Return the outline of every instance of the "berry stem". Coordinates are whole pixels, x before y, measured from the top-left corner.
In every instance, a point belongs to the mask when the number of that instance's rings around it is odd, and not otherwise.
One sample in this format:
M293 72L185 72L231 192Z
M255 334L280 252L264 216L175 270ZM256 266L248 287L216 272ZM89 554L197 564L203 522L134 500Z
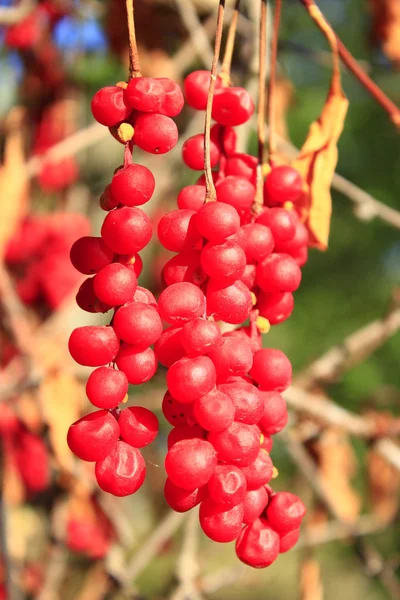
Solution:
M267 26L267 0L261 0L260 13L259 40L259 61L258 84L258 100L257 123L258 149L258 158L256 188L256 193L252 209L252 216L254 221L259 212L263 203L263 167L265 159L265 117L266 99L265 95L266 79L266 48Z
M134 17L134 0L126 0L126 6L128 26L129 42L129 79L141 76L141 71L136 39L136 35Z
M275 0L275 8L271 44L270 69L268 87L268 102L267 113L268 135L268 156L269 164L272 166L277 150L277 142L275 128L275 94L276 72L279 30L281 13L282 0Z
M236 0L234 11L232 16L229 28L228 33L222 65L219 77L222 81L224 85L229 86L231 81L230 76L232 59L236 36L240 4L240 0Z
M128 143L125 144L124 153L124 168L128 167L132 162L132 153L129 141Z
M400 109L379 87L363 70L358 63L333 30L322 13L313 0L300 0L300 1L316 24L321 30L321 20L332 29L337 41L339 56L349 70L359 81L374 99L387 113L396 127L400 127Z
M220 0L218 9L217 24L213 58L210 75L210 84L208 94L206 111L205 116L204 139L204 165L206 185L206 198L205 202L216 201L216 192L213 180L211 165L210 146L211 117L217 70L220 53L223 28L225 0Z

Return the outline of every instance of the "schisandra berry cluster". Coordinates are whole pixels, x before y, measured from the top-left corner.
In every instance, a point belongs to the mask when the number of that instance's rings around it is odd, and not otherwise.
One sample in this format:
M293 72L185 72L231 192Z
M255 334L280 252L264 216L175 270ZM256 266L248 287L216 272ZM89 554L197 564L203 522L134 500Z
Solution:
M287 492L274 493L269 484L275 473L269 453L272 447L272 437L287 424L287 409L281 393L290 385L292 371L290 361L279 349L261 348L261 332L289 317L293 308L293 293L301 283L301 266L307 257L307 233L293 206L302 193L303 183L298 173L290 167L274 167L266 179L264 189L264 206L258 209L256 202L256 180L257 158L236 152L236 135L234 127L248 121L254 110L253 102L245 89L225 87L219 80L213 103L212 116L216 122L211 131L211 165L219 170L213 172L217 199L208 203L204 176L194 185L185 187L178 195L178 209L167 214L159 221L158 234L163 247L177 253L164 267L163 275L166 286L158 301L159 315L169 324L155 345L156 357L167 369L167 390L162 407L165 417L174 427L169 436L165 466L168 477L165 487L165 499L174 510L184 512L200 504L200 524L206 535L216 542L236 542L236 554L245 563L259 568L268 566L296 543L305 508L299 497ZM185 83L186 99L193 108L201 110L206 107L210 73L201 71L190 74ZM199 134L186 141L182 153L184 162L193 169L203 170L204 135ZM215 321L241 326L249 318L251 324L223 334Z
M129 384L138 385L150 380L156 372L157 362L152 346L159 338L163 328L154 295L136 282L142 267L138 252L148 244L152 236L152 224L146 213L138 207L150 200L155 188L155 180L150 170L143 165L132 163L131 151L133 144L148 152L156 154L166 153L176 144L178 137L177 127L171 118L180 112L184 103L182 92L177 84L168 79L137 77L124 84L103 88L96 93L92 101L92 112L97 121L111 128L113 135L126 144L124 165L117 170L101 199L101 207L108 212L101 229L101 237L81 237L72 247L70 255L72 264L81 274L90 275L78 291L76 303L87 312L106 312L113 309L114 313L109 326L86 326L75 329L69 338L69 349L72 356L79 364L96 368L89 377L86 388L88 399L98 410L80 419L70 427L67 441L72 451L81 459L95 462L95 474L99 485L103 490L118 496L132 495L142 484L145 477L145 462L139 450L155 439L158 431L158 419L148 408L132 407L121 410L118 405L126 399Z

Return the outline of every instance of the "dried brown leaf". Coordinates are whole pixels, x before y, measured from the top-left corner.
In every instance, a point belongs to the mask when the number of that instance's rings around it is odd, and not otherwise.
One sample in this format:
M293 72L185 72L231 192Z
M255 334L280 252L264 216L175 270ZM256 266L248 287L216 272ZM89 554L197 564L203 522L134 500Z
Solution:
M327 247L329 235L332 204L330 189L338 157L337 143L342 132L348 106L348 102L341 87L340 64L336 36L317 7L313 6L308 9L311 16L324 33L330 44L332 50L333 66L333 71L331 83L327 98L319 118L311 124L307 137L293 165L302 175L306 184L306 188L301 206L302 217L309 231L310 237L310 244L324 251Z
M386 459L378 453L371 450L368 455L367 463L369 488L373 512L380 518L385 521L390 521L397 513L399 506L400 474L395 467L388 463Z

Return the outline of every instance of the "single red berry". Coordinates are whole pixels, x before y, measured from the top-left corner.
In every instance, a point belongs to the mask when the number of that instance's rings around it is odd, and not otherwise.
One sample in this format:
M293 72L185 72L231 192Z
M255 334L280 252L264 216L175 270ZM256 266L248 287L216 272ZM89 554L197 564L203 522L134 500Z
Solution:
M108 212L109 211L118 206L118 202L116 200L112 195L111 190L111 184L108 184L104 190L104 191L100 197L99 201L100 207L103 210Z
M174 399L168 391L167 391L164 396L162 404L162 411L164 416L168 422L176 428L182 425L188 425L193 424L192 421L194 422L193 415L193 404L185 404L181 403Z
M215 121L221 125L226 126L238 126L248 121L254 113L254 104L249 94L244 88L238 87L225 88L214 97L212 111L212 116Z
M267 227L258 223L250 223L242 227L240 231L239 242L244 251L248 261L258 261L262 260L271 254L274 247L274 239L271 230Z
M288 421L288 414L286 404L284 398L277 391L271 391L269 392L261 392L264 403L263 415L258 424L263 434L269 435L273 435L281 431L286 425Z
M183 358L175 362L169 369L167 373L167 385L170 392L173 397L180 402L185 403L190 403L213 389L216 383L216 371L213 363L206 355L192 358Z
M245 497L243 501L244 513L243 521L247 524L251 524L261 515L268 503L269 496L266 490L263 486L256 489L247 491Z
M215 470L207 485L210 497L215 503L229 507L242 503L246 493L247 484L246 483L246 479L241 469L238 467L230 465L218 465Z
M112 127L129 118L131 110L125 105L124 98L124 90L118 86L110 86L99 89L95 94L91 102L91 108L94 118L101 124L108 127Z
M219 202L210 202L203 205L198 212L196 222L197 227L201 235L211 242L216 244L223 243L229 237L235 234L239 231L240 223L240 218L236 210L229 203Z
M168 78L155 78L161 84L163 88L165 93L165 97L160 110L160 114L165 115L169 117L174 117L178 115L182 110L184 106L184 99L182 91L178 84L172 80Z
M177 486L167 477L165 484L164 493L167 504L176 512L181 513L186 512L198 505L205 497L207 492L207 488L203 486L192 491L189 491Z
M214 317L215 320L221 320L227 323L236 324L241 324L249 317L252 306L252 298L249 290L241 280L237 281L232 284L228 285L212 278L208 283L206 296L207 300L207 314Z
M256 184L256 170L258 162L257 157L244 153L235 153L227 159L225 167L225 176L234 176L244 178L246 179L255 186Z
M140 488L144 481L146 472L146 466L143 458L139 450L122 441L118 441L112 452L104 459L96 463L95 468L95 474L99 487L104 491L120 497L129 495L134 493Z
M257 308L261 317L267 318L271 325L275 325L283 322L289 318L294 308L294 298L292 292L260 292L257 296Z
M218 347L222 341L222 335L220 329L216 323L202 318L196 318L186 323L182 328L181 339L183 345L189 356L201 356Z
M116 334L120 339L129 344L145 348L154 344L160 336L163 330L162 322L156 308L148 304L139 302L129 302L117 310L114 316L113 325Z
M152 442L156 437L158 433L158 420L155 414L151 411L143 407L137 406L129 407L121 411L118 420L121 438L130 445L136 448L141 448L146 446Z
M138 286L133 299L135 302L139 302L143 303L148 304L156 308L157 308L157 302L153 294L147 289L142 287L143 286Z
M266 209L257 217L256 222L263 225L267 226L271 231L276 244L289 241L294 237L296 230L296 224L298 221L297 213L294 211L289 211L279 207L273 207L275 208Z
M67 441L68 445L72 452L82 460L89 461L96 461L101 460L109 455L116 445L120 434L120 430L117 420L107 411L103 410L99 410L83 417L71 425L68 430Z
M197 134L187 139L183 145L182 150L182 156L183 160L188 167L194 170L204 170L204 134ZM215 167L219 161L220 157L220 152L217 145L211 141L210 146L210 150L211 168Z
M186 353L181 340L181 334L182 328L176 326L165 329L154 345L154 351L159 362L166 367L169 367L177 361L186 355Z
M278 535L271 528L265 520L258 519L253 523L243 528L236 542L236 554L241 561L250 566L256 568L264 568L270 566L278 557L280 544Z
M306 509L302 501L294 494L287 492L277 492L271 499L267 508L267 518L272 528L279 533L282 534L292 531L299 528L306 513Z
M260 450L255 461L248 466L241 468L246 479L247 485L247 490L256 490L265 485L271 480L273 473L273 464L271 459L267 452L263 450Z
M154 193L155 185L155 181L154 176L148 168L142 165L132 163L116 172L111 181L111 193L117 204L121 204L130 207L142 205L149 201Z
M235 422L228 428L220 432L210 432L208 439L217 452L219 460L242 467L250 465L257 457L260 446L259 433L256 427L241 423Z
M163 278L167 287L175 283L189 282L199 286L206 280L207 276L202 269L200 261L200 252L196 250L186 250L172 257L163 267Z
M150 77L137 77L130 80L125 91L125 102L132 109L146 113L157 113L162 111L166 96L163 83L158 79Z
M114 252L109 248L106 245L101 237L92 237L87 236L80 238L72 245L70 253L70 258L73 265L80 273L87 274L92 274L96 273L103 268L111 263L114 257Z
M201 502L199 516L200 524L203 531L208 537L214 541L221 543L225 543L233 541L239 536L243 521L243 508L242 504L238 504L230 508L219 505L212 501L211 498L207 498Z
M299 267L303 267L307 262L308 258L308 248L305 246L303 246L297 249L298 250L293 251L292 256L295 260Z
M257 351L262 347L262 341L261 334L253 331L252 332L252 328L248 326L244 327L243 326L233 331L223 333L223 338L232 338L239 339L246 342L250 347L253 354Z
M190 185L181 189L178 195L177 200L177 204L179 209L188 209L197 212L201 209L204 204L206 195L205 185Z
M251 209L255 196L255 186L248 180L242 177L234 176L226 176L225 178L218 182L216 186L217 198L218 201L228 204L235 208L238 213L241 214L245 213Z
M289 255L294 256L302 248L307 247L309 239L308 231L305 225L298 219L296 224L294 236L292 236L288 241L282 241L276 240L276 251L289 254Z
M170 117L160 114L144 114L139 116L135 122L134 131L134 142L140 149L153 154L164 154L170 151L176 144L179 136L177 127L175 123Z
M187 282L172 284L162 292L159 298L158 303L159 313L162 319L171 324L183 324L191 319L204 316L206 306L205 297L202 291L194 284Z
M269 391L283 391L288 388L291 383L292 373L292 369L290 361L284 353L278 349L264 348L255 353L253 359L253 365L249 373L263 389Z
M101 231L101 235L105 243L115 252L119 254L127 254L132 255L144 248L149 242L152 236L152 226L150 218L141 209L134 207L123 207L110 211L107 215L103 223Z
M197 216L194 211L186 209L178 209L164 215L160 220L158 226L158 236L161 243L167 250L178 252L192 248L201 238L196 226L196 220Z
M189 440L198 439L203 440L205 437L205 433L202 427L197 424L190 425L188 424L183 424L173 428L168 435L167 444L168 451L174 445L178 442L185 440Z
M93 405L99 408L106 409L110 409L114 408L123 401L128 391L128 381L124 372L116 370L110 367L99 367L92 372L88 379L86 386L86 393L88 398Z
M270 255L257 265L257 271L256 278L258 286L265 292L292 292L299 288L301 280L301 270L293 258L287 254L274 253Z
M108 311L111 307L101 302L97 297L94 290L94 278L92 277L85 280L80 287L76 296L76 303L81 309L91 313L104 313Z
M216 368L218 381L225 381L228 377L235 376L239 376L247 374L251 368L253 361L253 355L248 341L244 339L231 337L223 337L221 343L218 347L213 349L208 353L209 357L213 362Z
M221 391L215 389L203 395L194 402L194 416L199 425L207 431L223 431L232 425L235 415L235 408L233 403L229 397Z
M149 381L153 376L157 369L157 361L153 350L150 348L143 349L143 347L139 347L123 343L115 359L116 364L119 369L125 372L126 375L130 384L138 385Z
M86 366L102 366L114 360L119 350L119 341L112 327L108 326L83 326L73 330L68 343L69 351L73 359L79 364Z
M137 288L137 279L133 270L119 263L112 263L103 268L95 275L93 283L94 291L101 302L110 306L120 306L133 299L135 293Z
M263 415L264 405L262 395L254 385L245 381L236 381L231 383L226 383L218 386L218 389L229 396L235 407L235 421L242 422L251 425L257 424Z
M165 467L168 476L174 484L188 490L192 490L201 487L207 483L212 475L217 464L216 452L211 444L206 440L196 439L182 440L176 443L168 450L165 461Z
M264 201L267 206L281 205L288 201L295 203L301 196L303 192L303 181L299 172L292 167L284 165L273 168L267 176L264 183Z
M285 553L294 547L299 539L300 535L300 528L288 532L280 536L280 540L279 553Z
M208 276L219 280L220 281L233 282L239 279L243 274L246 264L246 256L242 248L236 243L228 240L222 244L218 244L209 243L205 245L201 252L201 266Z
M184 91L187 104L197 110L205 110L207 105L207 101L210 82L210 72L205 70L199 70L191 73L184 79ZM217 77L215 84L215 91L217 92L222 89L222 81Z

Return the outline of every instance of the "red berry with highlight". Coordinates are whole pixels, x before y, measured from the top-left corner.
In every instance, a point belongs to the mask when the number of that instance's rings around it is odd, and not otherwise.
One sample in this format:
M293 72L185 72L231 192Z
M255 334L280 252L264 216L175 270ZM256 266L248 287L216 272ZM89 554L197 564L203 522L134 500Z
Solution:
M215 387L216 381L216 371L213 363L206 355L192 358L183 358L174 363L169 369L167 375L167 385L170 392L173 397L180 402L184 403L188 403L192 402L201 396L208 393Z
M102 490L120 497L129 495L134 493L140 488L144 481L146 472L146 466L143 458L139 450L122 441L118 441L112 452L104 459L96 463L95 470L95 474L98 484Z
M298 529L306 513L306 509L302 501L294 494L287 492L277 492L271 499L267 508L267 514L268 520L272 528L279 533L282 534Z
M170 117L160 114L143 114L136 119L134 129L134 142L140 149L153 154L164 154L170 151L176 144L179 136L177 127L175 123Z
M137 288L137 279L133 270L118 263L113 263L103 268L95 275L93 283L94 292L101 302L110 306L120 306L133 299L135 293Z
M163 330L162 322L157 310L151 305L139 302L131 302L120 307L114 315L113 326L117 336L126 343L145 348L154 344L160 336Z
M119 350L119 341L112 327L106 326L83 326L75 329L70 336L68 344L69 351L73 359L79 364L86 366L102 366L114 360Z
M81 459L87 461L96 461L101 460L110 454L116 445L120 434L119 426L117 420L107 411L103 410L99 410L83 417L71 425L68 431L67 440L68 445L72 452Z
M212 476L207 485L210 497L215 503L227 506L235 506L241 503L245 497L247 485L245 476L240 468L230 465L219 465L216 468Z
M138 385L149 381L153 376L157 369L157 363L154 351L150 348L142 349L144 348L123 343L115 360L116 364L119 369L125 372L126 375L130 384Z
M216 452L212 445L207 441L199 439L191 439L177 442L168 450L165 462L166 471L168 476L174 484L188 490L192 490L201 487L207 483L211 477L217 464Z
M291 383L292 373L292 369L290 361L284 353L278 349L264 348L255 353L253 359L253 365L249 373L264 390L281 392L288 388Z
M99 408L108 409L114 408L123 401L128 391L128 381L124 372L116 370L110 367L99 367L92 372L88 379L86 386L86 393L88 398L93 405Z
M111 182L111 193L117 204L121 204L130 207L142 205L149 201L154 193L155 185L155 180L151 171L146 167L142 165L132 163L116 172Z
M141 209L134 207L123 207L110 211L107 215L103 223L101 231L101 235L105 243L116 253L132 255L144 248L150 241L152 234L152 225L150 219Z
M136 448L141 448L146 446L152 442L156 438L158 431L158 420L155 414L151 411L143 407L135 406L124 409L119 415L118 422L121 438L130 445Z
M172 284L162 292L159 298L158 303L159 313L162 319L171 324L183 324L191 319L204 316L206 305L205 297L202 291L194 284L187 282Z
M129 117L131 110L126 105L124 99L124 90L118 86L109 86L100 89L95 94L91 102L91 108L94 118L101 124L108 127L114 126L125 120Z
M221 543L227 543L233 541L239 536L243 521L243 508L242 504L237 504L231 508L222 506L212 501L211 498L206 498L200 505L199 519L202 530L211 540Z
M80 238L72 245L70 253L70 259L72 264L80 273L87 274L92 274L96 273L111 263L114 257L114 252L109 248L106 245L101 237L92 237L86 236L81 238Z

